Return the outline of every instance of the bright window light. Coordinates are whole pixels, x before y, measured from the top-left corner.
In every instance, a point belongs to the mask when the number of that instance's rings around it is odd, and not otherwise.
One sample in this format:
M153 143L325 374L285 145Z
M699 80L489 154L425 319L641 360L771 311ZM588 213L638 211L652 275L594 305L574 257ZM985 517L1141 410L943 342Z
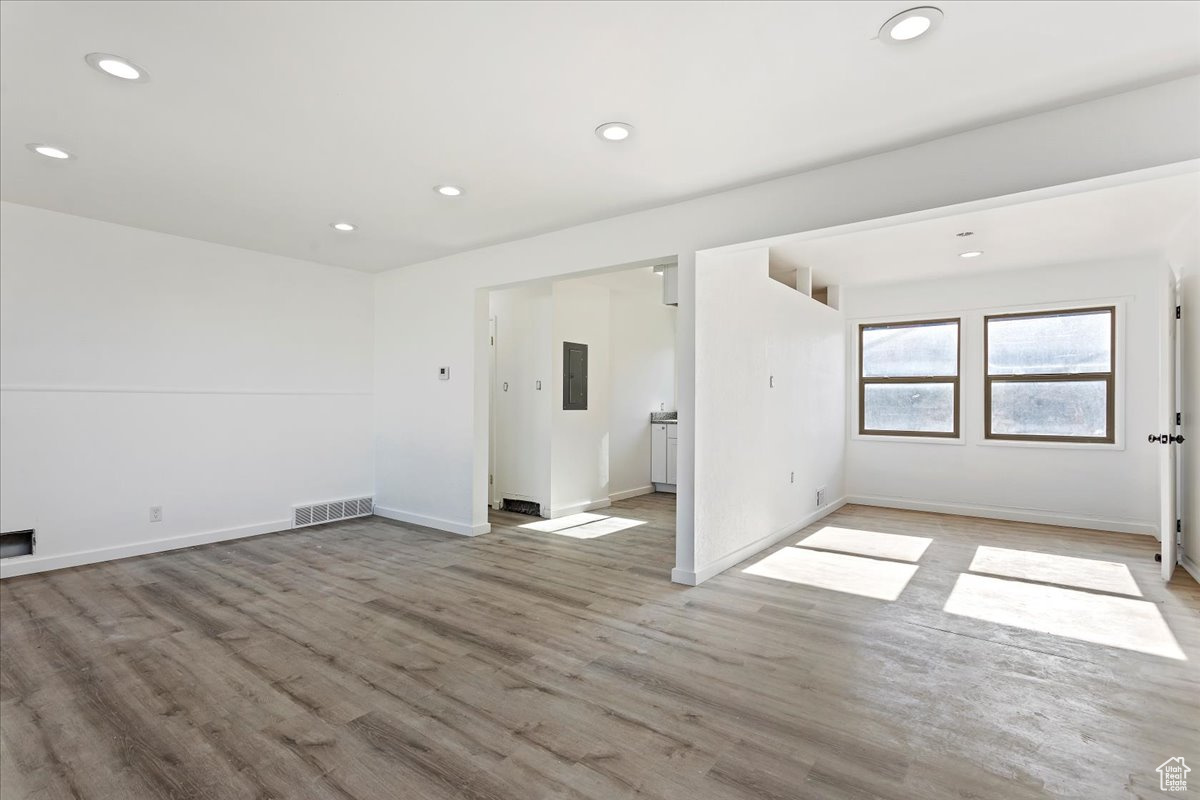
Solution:
M1142 597L1141 593L1126 564L1028 551L982 546L977 551L969 567L970 571L1072 587Z
M798 543L798 546L815 548L872 557L912 562L918 561L933 539L928 538L842 528L833 526L826 526Z
M961 574L944 608L949 613L1003 625L1180 660L1187 660L1156 605L1146 601L977 575Z
M579 539L592 539L647 524L645 521L618 517L609 517L598 521L556 531L555 534Z
M579 513L558 518L520 525L520 528L539 532L548 533L579 539L592 539L647 524L642 520L631 519L588 513Z
M517 526L523 529L532 530L540 532L554 532L592 522L605 519L606 515L587 513L580 513Z
M1038 440L1108 443L1115 442L1115 306L1087 309L990 315L984 317L986 358L985 395L990 401L985 422L985 439Z
M893 601L899 597L919 567L915 565L793 547L785 547L744 569L742 573L882 600Z
M859 435L912 435L957 438L959 430L959 399L960 321L956 319L864 324L859 326L859 374L860 388Z

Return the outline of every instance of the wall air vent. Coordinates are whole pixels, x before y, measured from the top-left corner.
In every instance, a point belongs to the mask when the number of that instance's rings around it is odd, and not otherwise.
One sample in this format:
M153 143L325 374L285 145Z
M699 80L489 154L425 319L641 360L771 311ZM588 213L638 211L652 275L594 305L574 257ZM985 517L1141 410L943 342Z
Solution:
M535 502L512 498L504 498L502 502L502 510L522 514L534 516L540 516L540 504Z
M36 541L35 533L33 529L19 531L7 532L0 534L0 558L9 558L33 555Z
M366 497L345 500L331 501L293 507L293 528L297 528L358 517L368 516L373 513L373 498Z

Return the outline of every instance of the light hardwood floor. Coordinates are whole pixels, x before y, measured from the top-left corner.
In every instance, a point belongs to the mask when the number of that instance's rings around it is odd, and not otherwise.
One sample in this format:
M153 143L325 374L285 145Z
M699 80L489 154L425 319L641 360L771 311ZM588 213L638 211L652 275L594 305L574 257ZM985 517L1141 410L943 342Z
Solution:
M744 572L759 556L696 588L672 585L673 496L651 495L617 503L608 513L649 523L592 540L519 529L529 518L494 513L492 534L470 540L373 518L3 581L0 587L0 784L5 800L24 798L581 798L904 798L1159 797L1155 767L1173 755L1193 762L1200 792L1200 588L1184 574L1165 587L1157 577L1151 538L849 506L772 550L782 551L825 525L932 538L897 600L882 600ZM1146 602L1166 620L1187 661L950 614L943 609L980 545L1126 563ZM848 563L844 589L870 589Z

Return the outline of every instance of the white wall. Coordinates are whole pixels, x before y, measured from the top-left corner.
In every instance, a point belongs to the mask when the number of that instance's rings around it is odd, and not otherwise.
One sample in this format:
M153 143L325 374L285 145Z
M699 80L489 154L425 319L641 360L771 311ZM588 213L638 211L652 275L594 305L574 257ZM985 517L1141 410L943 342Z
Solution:
M768 248L750 250L698 254L695 275L695 529L696 535L695 570L676 570L672 578L679 582L697 584L837 508L843 495L846 405L844 375L844 325L841 313L768 277ZM826 504L816 507L816 489L825 488Z
M37 529L36 556L3 564L4 576L288 528L292 504L370 494L373 488L371 443L372 285L368 275L6 203L0 215L0 530ZM149 506L163 505L164 521L149 523Z
M553 402L551 458L551 505L549 517L557 517L605 505L609 502L609 430L610 356L610 291L606 288L579 281L562 281L553 285L553 380L551 387ZM588 344L588 401L586 410L564 410L562 406L563 390L563 342Z
M888 216L1057 185L1200 157L1200 78L1191 77L994 125L895 151L671 205L481 249L399 269L376 276L376 422L377 490L382 502L410 518L463 534L487 531L488 409L487 289L561 274L566 263L580 273L678 254L680 299L678 326L680 427L677 568L694 572L693 484L694 252L714 246ZM458 378L438 382L437 365L450 365Z
M614 290L611 295L611 365L609 475L610 497L619 498L651 490L651 430L649 412L675 409L675 329L676 307L662 304L661 285L651 284L651 291L637 292Z
M496 322L496 378L493 390L496 458L495 463L496 497L527 500L538 503L547 510L550 506L552 413L554 408L552 343L553 303L550 286L543 284L492 292L490 304L491 313ZM536 389L540 380L542 389Z
M849 500L938 511L1152 534L1158 530L1158 451L1145 443L1145 433L1158 428L1158 362L1161 288L1167 269L1160 261L1148 260L1057 266L960 278L843 289L842 298L848 329L847 372L851 389L851 432L846 453ZM982 315L986 313L1101 304L1118 303L1118 350L1117 445L1086 445L983 442ZM866 321L961 316L961 443L900 440L857 435L856 326Z

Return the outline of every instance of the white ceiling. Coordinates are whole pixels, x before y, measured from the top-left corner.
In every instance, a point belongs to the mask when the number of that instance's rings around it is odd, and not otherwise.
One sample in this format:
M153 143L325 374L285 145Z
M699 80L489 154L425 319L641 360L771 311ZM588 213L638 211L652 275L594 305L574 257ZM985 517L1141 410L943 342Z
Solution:
M1200 4L1189 2L940 2L946 21L931 36L903 47L873 40L881 23L908 5L904 2L657 2L623 3L541 2L62 2L5 0L0 6L0 194L5 200L371 272L740 185L1200 70ZM88 68L82 57L95 50L125 56L151 72L149 83L123 83ZM635 124L634 138L618 145L601 142L591 131L609 119ZM59 164L29 154L26 142L52 142L77 154L77 160ZM431 186L460 182L468 192L456 201L436 196ZM362 226L354 235L336 234L327 225L344 218Z
M1163 257L1179 237L1200 237L1200 173L1191 173L966 213L820 238L777 241L769 247L772 274L779 275L803 266L813 270L813 285L859 286L1052 265L1148 256ZM984 251L981 257L962 259L960 252ZM974 233L968 237L956 236L965 230Z

